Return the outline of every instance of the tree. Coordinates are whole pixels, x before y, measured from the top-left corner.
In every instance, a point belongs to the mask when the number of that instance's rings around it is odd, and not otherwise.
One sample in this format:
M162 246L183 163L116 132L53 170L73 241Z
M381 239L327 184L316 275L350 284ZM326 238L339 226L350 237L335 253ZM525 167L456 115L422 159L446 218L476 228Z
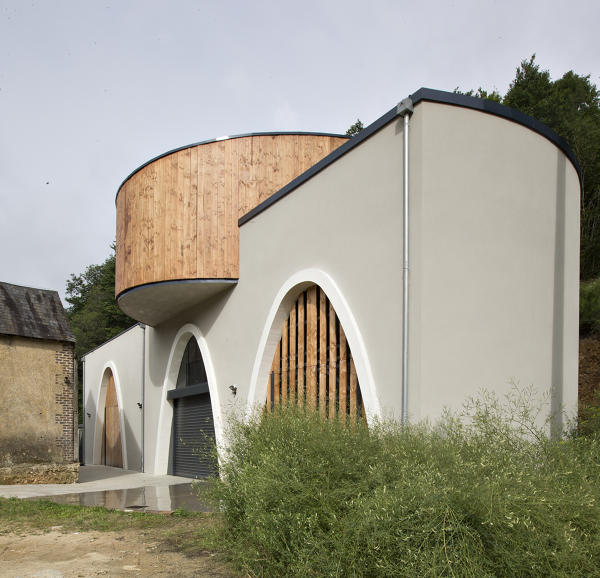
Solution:
M357 121L349 127L349 128L346 132L346 136L351 137L357 134L361 131L362 131L364 127L363 124L360 119L357 119Z
M456 87L453 92L475 97L494 101L500 103L502 102L502 96L495 90L488 92L480 87L476 90L478 91L471 90L464 92L460 91L458 86Z
M585 280L600 276L600 95L595 85L590 82L590 76L581 76L572 71L568 71L559 79L552 81L549 70L541 70L535 59L535 54L528 60L522 61L505 96L498 99L500 95L495 91L489 94L481 88L475 94L472 90L465 94L491 99L519 110L536 118L550 127L568 143L577 157L582 171L583 191L581 210L581 279Z
M80 275L71 274L66 287L66 300L70 304L67 310L67 315L76 338L76 353L78 360L83 355L137 322L121 312L116 303L114 292L115 288L115 257L113 244L111 255L101 264L88 266L84 272Z
M81 357L85 354L137 322L121 312L116 303L114 292L115 288L115 256L113 243L111 247L112 253L101 265L89 265L81 275L71 274L66 287L66 300L70 305L66 311L72 329L76 337L75 353L78 360L79 406L79 419L83 419L82 403L83 399L82 388L83 379Z

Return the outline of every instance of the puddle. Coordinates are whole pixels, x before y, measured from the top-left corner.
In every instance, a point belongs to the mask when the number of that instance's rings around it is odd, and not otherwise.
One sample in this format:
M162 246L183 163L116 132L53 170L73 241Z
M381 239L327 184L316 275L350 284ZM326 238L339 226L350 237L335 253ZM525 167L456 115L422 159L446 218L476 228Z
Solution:
M166 486L151 486L129 489L84 492L49 496L40 496L26 499L42 499L62 504L70 504L88 506L102 506L109 509L117 509L127 511L139 511L164 512L173 511L181 508L192 512L210 512L214 509L197 495L197 491L192 488L192 483Z

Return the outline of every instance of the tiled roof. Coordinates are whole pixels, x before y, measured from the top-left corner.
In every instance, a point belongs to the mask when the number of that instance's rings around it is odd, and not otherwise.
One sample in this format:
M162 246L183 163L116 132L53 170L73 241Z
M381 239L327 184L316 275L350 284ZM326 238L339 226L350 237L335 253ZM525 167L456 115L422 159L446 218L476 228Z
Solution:
M0 282L0 334L51 340L75 342L75 338L71 329L59 296L56 291L26 287Z

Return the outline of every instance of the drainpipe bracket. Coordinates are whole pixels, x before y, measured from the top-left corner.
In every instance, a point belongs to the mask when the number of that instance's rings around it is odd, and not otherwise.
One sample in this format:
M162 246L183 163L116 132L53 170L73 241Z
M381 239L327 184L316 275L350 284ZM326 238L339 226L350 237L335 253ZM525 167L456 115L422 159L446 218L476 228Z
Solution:
M403 117L407 114L409 115L413 113L413 102L411 98L407 97L398 103L396 110L396 114Z

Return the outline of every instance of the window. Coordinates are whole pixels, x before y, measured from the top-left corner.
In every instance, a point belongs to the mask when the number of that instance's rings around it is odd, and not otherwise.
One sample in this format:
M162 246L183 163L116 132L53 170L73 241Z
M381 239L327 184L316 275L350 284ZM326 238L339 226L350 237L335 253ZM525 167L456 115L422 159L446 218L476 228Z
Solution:
M206 372L202 358L196 339L193 336L188 342L183 356L178 376L176 389L208 383Z

